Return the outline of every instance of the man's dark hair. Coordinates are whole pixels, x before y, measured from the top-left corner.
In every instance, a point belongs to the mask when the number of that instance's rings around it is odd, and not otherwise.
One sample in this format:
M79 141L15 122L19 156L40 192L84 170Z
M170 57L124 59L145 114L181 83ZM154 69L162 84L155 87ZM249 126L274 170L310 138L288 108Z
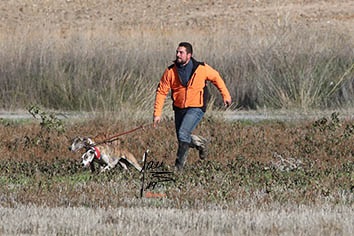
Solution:
M184 47L186 48L186 52L189 53L193 54L193 49L191 44L187 42L180 42L178 46L180 47Z

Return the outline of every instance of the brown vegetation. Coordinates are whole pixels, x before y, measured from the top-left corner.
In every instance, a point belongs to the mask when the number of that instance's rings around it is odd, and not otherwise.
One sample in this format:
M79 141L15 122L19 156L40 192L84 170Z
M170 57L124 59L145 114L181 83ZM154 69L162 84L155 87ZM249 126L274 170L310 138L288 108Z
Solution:
M186 168L183 173L174 172L172 167L174 162L176 145L173 129L173 120L167 120L157 129L147 127L120 137L120 143L139 157L146 149L150 149L148 160L164 164L157 170L170 172L171 181L161 183L155 188L146 187L153 179L148 170L145 185L147 197L139 198L143 175L135 171L127 172L117 168L108 173L98 175L82 168L80 164L80 153L71 153L68 149L71 139L78 135L96 137L100 141L140 126L145 121L127 122L100 118L89 120L62 123L55 119L44 119L46 113L42 113L42 122L19 123L1 119L0 130L1 173L0 184L1 211L5 221L9 223L13 222L19 208L24 215L31 211L31 221L26 221L18 227L8 225L0 227L1 233L63 233L76 232L80 235L90 229L97 233L135 232L139 233L154 229L154 225L160 225L156 232L162 235L168 222L175 222L175 217L167 209L179 209L184 210L186 219L193 220L198 212L198 220L194 226L181 222L170 228L170 232L181 232L179 228L185 226L194 227L191 232L206 234L231 232L265 234L276 234L279 230L291 235L304 232L340 233L346 235L351 232L350 211L343 211L342 206L353 207L353 147L354 127L351 120L344 120L335 112L331 116L302 123L265 121L260 123L246 122L224 122L210 116L205 117L197 131L210 139L210 152L208 160L200 161L196 153L191 150ZM63 221L54 215L47 224L44 216L49 209L55 213L66 216L68 224L55 223ZM243 222L236 228L230 226L234 224L229 222L234 214L239 215ZM72 225L72 214L84 216L79 225ZM227 217L221 226L212 219L217 216ZM134 228L132 218L149 224L138 224L140 228ZM341 219L339 212L349 215L345 221ZM276 218L269 221L266 214L275 214ZM164 218L162 226L160 219L153 220L156 214ZM309 217L313 218L313 224L303 223ZM290 212L294 218L291 222L286 220ZM129 221L126 226L119 224L125 219ZM108 226L103 228L94 226L101 223ZM146 207L145 214L137 213ZM62 207L75 207L64 211ZM149 198L154 195L163 198ZM201 222L209 222L207 227ZM101 220L93 222L98 216ZM94 213L89 209L97 209ZM257 217L257 223L253 222Z

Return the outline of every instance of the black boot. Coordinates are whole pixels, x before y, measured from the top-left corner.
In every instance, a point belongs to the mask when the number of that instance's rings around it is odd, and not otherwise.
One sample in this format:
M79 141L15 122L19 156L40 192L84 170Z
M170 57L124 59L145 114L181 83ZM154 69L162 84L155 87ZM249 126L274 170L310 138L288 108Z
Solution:
M177 158L175 164L176 169L179 171L183 169L184 164L185 164L188 153L189 148L190 144L186 142L179 142L177 154Z
M204 138L200 136L195 135L191 135L192 140L190 146L190 147L195 148L199 151L199 156L202 160L207 158L208 152L208 143L207 139Z

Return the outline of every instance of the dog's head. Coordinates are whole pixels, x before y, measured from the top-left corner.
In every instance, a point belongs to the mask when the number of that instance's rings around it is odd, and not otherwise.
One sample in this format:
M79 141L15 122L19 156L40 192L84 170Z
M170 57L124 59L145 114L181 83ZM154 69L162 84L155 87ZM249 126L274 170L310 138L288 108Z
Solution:
M82 157L82 165L85 167L89 166L90 164L94 159L97 156L95 148L91 148L85 152L82 156L81 159Z
M88 148L92 147L94 144L93 140L87 137L76 137L72 142L71 146L69 146L69 150L73 152L76 152L83 148L87 149Z

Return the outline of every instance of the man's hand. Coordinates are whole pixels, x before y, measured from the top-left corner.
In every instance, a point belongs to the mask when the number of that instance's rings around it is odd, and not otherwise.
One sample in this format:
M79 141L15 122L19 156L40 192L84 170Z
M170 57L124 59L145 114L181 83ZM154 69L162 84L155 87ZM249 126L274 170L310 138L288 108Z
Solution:
M229 107L231 105L232 101L231 99L227 100L224 100L224 105L225 107Z
M156 128L160 122L161 118L160 116L154 116L153 120L153 124L154 128Z

